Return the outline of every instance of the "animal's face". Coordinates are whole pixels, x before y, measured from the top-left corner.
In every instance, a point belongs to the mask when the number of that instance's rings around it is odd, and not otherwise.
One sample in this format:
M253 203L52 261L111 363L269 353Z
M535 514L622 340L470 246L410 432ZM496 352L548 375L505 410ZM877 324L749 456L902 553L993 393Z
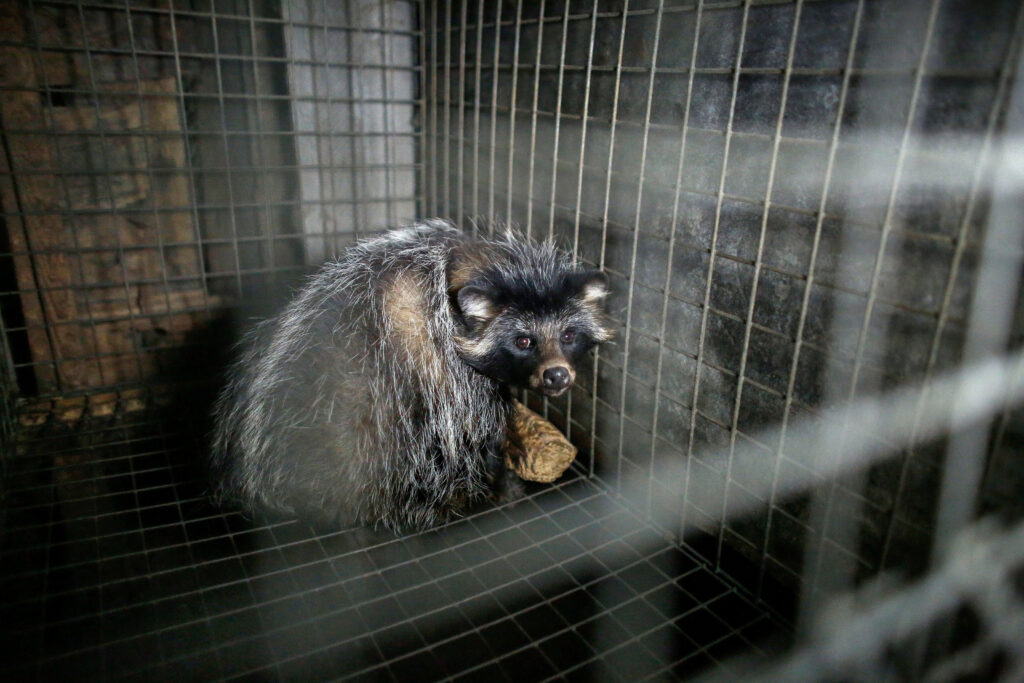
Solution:
M456 339L463 359L471 366L496 380L515 386L528 387L550 396L558 396L566 392L575 382L577 364L584 354L596 345L610 338L601 310L601 303L607 293L606 280L600 272L565 272L549 282L512 282L486 278L471 282L457 291L456 304L464 326L463 334Z

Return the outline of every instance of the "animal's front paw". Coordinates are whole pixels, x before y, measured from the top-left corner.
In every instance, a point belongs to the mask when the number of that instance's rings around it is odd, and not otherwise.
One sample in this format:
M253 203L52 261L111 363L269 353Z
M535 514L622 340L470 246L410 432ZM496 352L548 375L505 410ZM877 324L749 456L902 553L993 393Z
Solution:
M520 499L525 495L526 491L524 482L511 470L505 468L498 477L495 485L494 500L500 504L510 503Z

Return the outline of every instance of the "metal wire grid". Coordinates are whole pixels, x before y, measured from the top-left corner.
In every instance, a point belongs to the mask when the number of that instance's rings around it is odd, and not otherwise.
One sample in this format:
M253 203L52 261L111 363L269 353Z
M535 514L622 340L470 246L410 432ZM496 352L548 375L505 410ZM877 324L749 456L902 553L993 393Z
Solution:
M681 549L580 469L556 487L539 487L521 504L485 510L433 532L397 538L355 529L319 534L297 522L251 522L211 507L193 467L203 448L181 430L182 420L123 408L106 418L83 413L77 429L45 410L37 427L23 430L18 456L11 461L9 520L0 566L2 642L16 655L2 662L9 678L111 677L178 678L185 672L202 678L252 676L305 680L360 675L439 678L489 676L538 679L686 676L707 669L721 672L721 659L738 652L761 659L779 646L761 639L787 631L693 553L694 537ZM997 360L967 371L966 394L985 397L982 405L964 406L963 425L1024 396L1020 353L1009 365ZM899 413L885 440L906 442L914 395L906 393L880 405L865 401L854 424L884 423L876 417ZM945 411L963 378L938 386L921 434L949 429ZM942 625L949 599L917 606L914 623L939 624L925 634L930 642L944 642ZM896 643L906 630L898 612L877 635L879 642ZM967 645L985 655L995 641L969 630ZM1013 633L1020 616L1005 603L1011 622L992 621L1002 634ZM1011 373L1010 393L988 389ZM838 636L837 667L851 646ZM741 556L724 564L729 575L746 562ZM1008 559L1019 555L1019 544L1007 537ZM724 671L746 675L743 666L726 661ZM970 585L983 592L993 589L982 576ZM857 447L877 452L885 448L862 441ZM807 658L801 654L791 665L806 670ZM843 454L862 462L868 452ZM663 475L672 481L680 471L668 468ZM1005 672L997 662L986 671Z
M18 277L0 293L6 324L5 339L22 394L52 396L123 387L154 379L189 342L187 332L239 302L283 288L360 234L412 219L422 198L416 188L415 77L416 5L402 2L382 4L371 13L355 3L237 1L219 4L34 2L5 5L4 126L6 158L2 171L5 237L0 258Z
M737 651L764 657L763 640L782 628L686 553L676 548L578 472L553 487L544 487L513 508L484 511L436 531L402 538L356 530L319 534L298 522L252 522L212 508L189 468L193 445L158 419L138 415L88 422L72 435L59 426L43 425L25 442L9 478L9 525L2 560L2 630L9 656L0 664L6 680L63 677L160 679L262 677L303 680L364 674L401 680L491 676L501 679L695 674Z
M758 681L803 680L839 677L869 680L916 678L938 681L961 680L972 677L984 680L1018 680L1024 673L1024 646L1021 642L1024 591L1018 585L1024 568L1024 526L1006 529L987 523L974 528L957 540L955 550L925 580L900 593L886 594L879 590L862 591L858 599L836 607L818 625L815 641L778 666L761 673Z
M922 443L859 479L833 482L810 513L805 501L758 498L765 514L739 522L716 523L733 502L748 504L763 472L701 455L706 446L742 442L779 455L782 470L814 468L813 455L787 451L784 426L796 416L816 413L817 406L933 374L956 363L961 351L1000 122L1016 74L1021 32L1020 7L998 2L977 13L953 3L820 2L542 3L438 2L426 19L429 136L427 140L429 212L458 217L503 216L537 235L555 235L612 276L611 313L620 327L619 344L600 352L593 372L567 400L543 403L546 414L596 453L598 479L614 487L622 477L649 477L646 508L659 488L659 461L679 459L721 484L721 496L684 495L681 527L692 521L719 536L712 562L726 545L740 549L761 567L752 587L769 575L816 585L819 557L839 555L849 566L837 575L870 574L886 566L923 570L931 540L941 445ZM773 444L758 441L759 427L782 422L782 438ZM720 499L723 510L701 510L691 500ZM816 554L804 558L804 539Z
M933 489L938 460L930 444L870 472L876 489L845 483L819 499L825 520L864 518L885 537L876 547L819 534L805 502L775 496L774 485L814 466L813 455L762 442L756 427L811 413L830 392L815 385L815 366L830 378L849 376L839 395L948 368L965 329L964 282L970 279L989 187L985 174L1015 70L1021 24L1018 8L995 4L990 22L1015 28L991 32L991 50L967 49L961 63L944 56L955 6L818 1L790 3L623 4L430 3L418 8L429 25L419 50L425 83L421 143L427 213L463 218L506 214L532 232L558 234L612 275L623 343L604 352L570 402L544 402L543 410L598 456L587 476L533 497L524 519L507 511L492 512L521 533L515 546L479 516L434 535L376 543L363 555L350 533L318 536L293 524L248 524L208 509L173 459L181 446L153 422L131 437L108 433L113 451L149 442L137 456L131 447L77 475L58 439L39 444L50 455L17 461L3 596L45 595L4 605L5 615L33 626L7 641L40 658L12 671L26 675L71 670L165 675L191 664L214 676L261 672L282 678L312 672L466 675L689 673L746 643L768 618L694 562L696 554L764 603L793 607L774 579L817 581L799 551L804 546L843 553L863 571L921 563L932 525L913 500ZM214 27L214 50L130 48L60 47L87 59L90 86L69 95L116 95L95 83L97 54L172 60L180 83L189 58L214 60L212 92L175 95L214 103L213 158L186 155L192 188L207 171L227 175L216 202L199 197L184 207L116 207L110 215L162 214L185 208L199 226L221 211L221 230L162 247L224 246L225 268L199 270L205 292L224 282L235 297L263 278L304 268L272 245L334 242L336 223L310 233L299 216L270 233L240 234L248 216L350 203L370 216L366 177L346 175L334 144L347 138L397 138L397 131L338 130L332 119L317 161L271 162L260 145L304 134L252 124L228 131L228 104L242 101L249 113L285 102L359 106L392 99L326 87L304 94L273 91L258 65L402 71L388 66L387 42L379 66L336 55L242 54L253 73L253 92L225 91L229 31ZM721 482L721 495L686 491L685 519L712 532L707 543L688 536L681 552L653 534L632 508L593 513L609 504L604 486L646 476L648 492L634 501L642 514L665 491L658 473L666 457L687 453L692 482ZM255 47L257 26L364 34L377 28L316 15L265 18L252 3L230 13L90 4L84 8L118 16L153 13L175 22L242 19ZM977 155L924 155L906 139L933 116L933 95L958 92L952 82L992 96L939 129L975 138ZM945 168L968 158L964 202L941 206L932 230L904 197L928 162ZM865 156L889 144L899 155L874 216L849 203ZM243 169L285 173L316 172L322 194L244 199ZM767 499L751 496L740 450L752 445L780 455ZM870 108L871 79L893 79L892 96L912 92L891 133ZM790 128L801 79L823 79L839 92L834 110L810 109ZM917 264L938 254L944 265L932 289L892 278L886 263ZM603 560L601 542L582 543L587 528L613 529L626 517L640 547L622 547ZM822 299L853 320L851 345L814 314ZM916 29L899 60L877 48L894 25ZM661 76L684 84L681 110L665 109ZM238 140L256 138L256 151L245 165L230 160ZM809 158L792 150L817 149L816 183L797 171ZM760 506L766 514L718 523L726 511ZM793 318L761 317L764 292ZM827 24L838 50L807 47ZM780 88L752 96L749 83L774 76ZM727 458L702 458L704 444L724 442ZM46 245L7 256L42 256L63 251ZM533 572L496 562L494 553L513 555ZM110 186L123 169L108 165L96 177ZM440 586L446 605L418 613ZM23 220L53 212L21 209L4 217ZM659 570L663 552L690 562ZM45 86L51 110L67 89ZM793 233L795 224L814 236L810 249ZM558 522L580 510L589 515L585 524ZM76 137L50 127L11 130ZM799 297L782 297L779 283L794 283ZM147 131L146 146L173 133ZM352 197L325 198L348 183ZM550 577L552 560L572 578ZM928 270L913 273L930 286L937 278ZM105 130L98 135L109 143L124 132ZM151 97L135 79L137 100ZM37 286L26 291L41 294L62 288ZM686 589L687 575L707 589ZM166 297L169 278L154 280ZM86 427L75 439L101 435ZM720 501L703 511L697 501Z

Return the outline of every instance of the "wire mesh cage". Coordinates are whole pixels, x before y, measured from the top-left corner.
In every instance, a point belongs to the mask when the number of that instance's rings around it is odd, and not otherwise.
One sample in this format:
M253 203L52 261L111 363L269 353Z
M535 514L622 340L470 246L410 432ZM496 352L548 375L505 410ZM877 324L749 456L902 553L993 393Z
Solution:
M1024 498L1024 337L1020 64L1024 8L1011 0L616 0L351 0L25 1L0 3L0 203L1 444L0 671L5 679L433 679L592 680L762 677L766 680L1017 680L1024 675L1024 541L1019 520ZM362 237L436 215L483 233L510 223L533 238L549 238L608 275L616 340L593 354L567 396L521 396L580 448L575 464L556 484L531 486L521 502L488 506L427 532L398 535L362 528L316 529L299 520L255 519L212 504L204 471L210 403L242 323L282 304L306 274Z

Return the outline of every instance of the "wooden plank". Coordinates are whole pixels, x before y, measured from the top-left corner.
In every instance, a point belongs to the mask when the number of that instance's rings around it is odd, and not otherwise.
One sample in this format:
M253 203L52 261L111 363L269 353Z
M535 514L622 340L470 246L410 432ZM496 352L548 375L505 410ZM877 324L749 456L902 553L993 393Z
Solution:
M23 3L0 3L0 26L14 45L0 48L0 86L6 89L0 108L4 130L0 196L7 219L18 285L40 392L44 394L139 381L157 370L160 352L180 343L186 333L205 321L204 310L217 307L221 301L206 296L201 253L193 217L177 82L174 77L96 83L96 99L76 95L62 102L44 102L43 84L88 91L96 76L89 77L86 65L45 50L34 54L23 28L28 24ZM61 12L51 9L35 17L41 36L59 35Z
M3 143L6 152L3 156L4 181L0 187L0 198L5 212L29 343L40 391L46 392L81 387L98 366L83 359L94 355L95 348L76 329L50 325L55 320L71 320L78 317L77 305L71 288L74 283L66 247L70 243L67 227L57 209L61 206L59 179L52 173L23 173L27 171L43 171L56 169L51 141L44 135L9 133L10 129L37 130L44 116L39 93L25 90L9 90L0 100L0 117L4 128ZM34 61L28 49L9 46L0 51L0 88L38 88L38 81ZM11 42L25 42L23 8L22 3L0 3L0 25Z

